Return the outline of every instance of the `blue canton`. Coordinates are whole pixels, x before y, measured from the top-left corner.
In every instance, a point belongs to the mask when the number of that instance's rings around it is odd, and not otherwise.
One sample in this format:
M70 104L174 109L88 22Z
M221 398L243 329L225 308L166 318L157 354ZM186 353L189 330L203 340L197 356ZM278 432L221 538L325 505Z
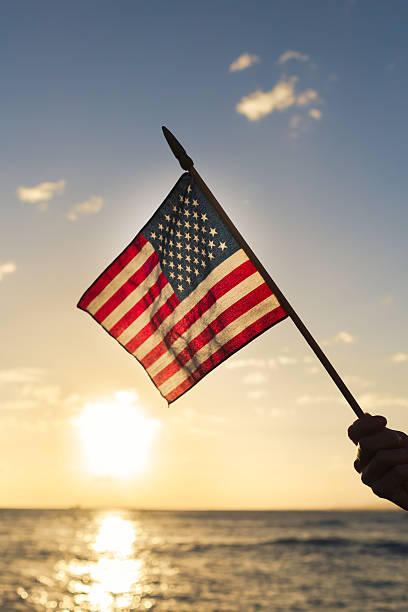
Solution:
M161 266L178 299L182 302L206 278L211 271L240 248L238 244L216 213L211 204L197 187L189 174L185 173L180 178L165 200L140 233L152 244L159 257Z

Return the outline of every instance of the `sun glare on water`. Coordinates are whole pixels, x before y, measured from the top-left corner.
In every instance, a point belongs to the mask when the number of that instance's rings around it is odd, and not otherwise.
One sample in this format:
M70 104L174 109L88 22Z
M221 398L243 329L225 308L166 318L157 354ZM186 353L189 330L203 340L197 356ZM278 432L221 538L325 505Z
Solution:
M134 475L144 468L148 459L149 449L152 440L159 425L157 421L149 419L142 414L138 406L136 395L130 392L116 392L112 399L85 404L77 422L81 439L83 443L85 457L88 469L94 474L100 476L109 476L115 478L125 478Z

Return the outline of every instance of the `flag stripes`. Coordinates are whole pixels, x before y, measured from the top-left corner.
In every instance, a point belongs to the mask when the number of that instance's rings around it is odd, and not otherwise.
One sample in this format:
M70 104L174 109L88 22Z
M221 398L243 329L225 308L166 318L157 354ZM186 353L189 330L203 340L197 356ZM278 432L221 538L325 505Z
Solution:
M190 175L183 175L151 220L132 242L99 277L80 299L78 307L90 313L125 349L139 360L161 393L170 404L216 366L258 335L287 316L259 272L191 180Z

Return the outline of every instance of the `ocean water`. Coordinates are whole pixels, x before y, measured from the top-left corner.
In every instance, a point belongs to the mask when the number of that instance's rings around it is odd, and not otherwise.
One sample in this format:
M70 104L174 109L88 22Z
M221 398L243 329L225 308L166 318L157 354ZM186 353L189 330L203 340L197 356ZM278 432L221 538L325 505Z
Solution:
M236 612L325 611L344 610L348 612L408 611L408 514L396 511L382 512L237 512L100 511L74 509L64 511L0 510L0 612L62 611L71 612L105 612L151 610L158 612Z

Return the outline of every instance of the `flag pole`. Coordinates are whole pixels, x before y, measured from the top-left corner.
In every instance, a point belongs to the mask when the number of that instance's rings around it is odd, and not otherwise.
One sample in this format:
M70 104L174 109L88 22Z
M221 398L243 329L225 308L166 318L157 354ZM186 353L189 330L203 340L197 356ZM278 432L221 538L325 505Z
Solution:
M188 171L202 192L212 204L216 211L223 221L235 239L242 247L251 261L258 270L284 310L293 322L321 363L355 413L360 418L365 414L354 397L342 379L294 309L280 290L233 223L194 167L194 162L187 154L185 150L172 133L164 126L162 126L163 133L173 153L184 170Z

